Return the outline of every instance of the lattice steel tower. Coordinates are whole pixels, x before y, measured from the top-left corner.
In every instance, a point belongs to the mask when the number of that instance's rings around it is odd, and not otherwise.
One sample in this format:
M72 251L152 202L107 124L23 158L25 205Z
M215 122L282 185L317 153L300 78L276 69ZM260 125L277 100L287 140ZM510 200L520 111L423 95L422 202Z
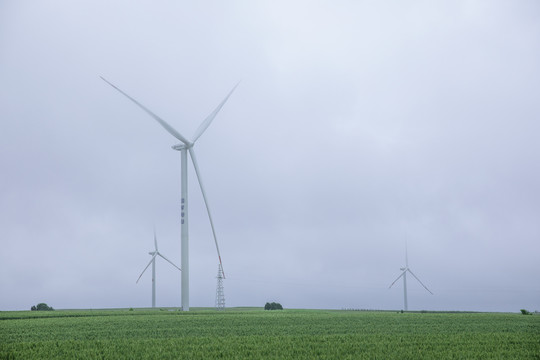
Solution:
M225 308L225 301L223 285L223 278L224 280L223 271L220 263L218 266L217 284L216 297L215 304L216 310L224 310Z

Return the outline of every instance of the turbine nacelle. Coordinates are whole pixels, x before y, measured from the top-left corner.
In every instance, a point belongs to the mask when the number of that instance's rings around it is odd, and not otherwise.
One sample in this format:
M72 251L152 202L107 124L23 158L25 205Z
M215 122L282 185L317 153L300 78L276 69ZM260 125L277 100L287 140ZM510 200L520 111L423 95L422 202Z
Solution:
M174 150L181 151L185 149L189 149L193 147L194 144L193 143L189 143L189 145L188 145L181 143L176 145L174 145L170 147Z

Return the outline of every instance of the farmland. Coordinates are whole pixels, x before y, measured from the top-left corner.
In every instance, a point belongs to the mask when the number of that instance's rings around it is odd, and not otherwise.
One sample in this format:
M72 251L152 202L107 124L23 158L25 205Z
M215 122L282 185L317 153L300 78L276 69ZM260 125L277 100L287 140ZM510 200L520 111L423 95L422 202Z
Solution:
M188 313L163 310L135 309L134 311L122 310L64 310L48 312L0 312L0 359L62 358L151 359L211 359L215 358L236 359L246 358L285 359L372 359L376 358L413 359L540 359L540 315L524 316L520 314L490 313L410 313L324 310L300 310L266 311L259 309L228 309L222 313L201 308Z

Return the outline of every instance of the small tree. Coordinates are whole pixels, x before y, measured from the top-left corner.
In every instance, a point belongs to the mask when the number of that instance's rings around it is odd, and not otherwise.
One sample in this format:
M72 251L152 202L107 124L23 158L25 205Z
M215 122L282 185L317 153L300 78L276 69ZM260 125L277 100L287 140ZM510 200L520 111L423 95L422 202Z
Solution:
M270 303L268 301L265 305L264 309L267 310L283 310L283 308L281 304L274 302Z
M35 305L31 307L31 311L36 311L37 309Z
M522 309L520 310L523 315L531 315L533 314L528 311L529 310L524 309Z
M50 307L45 303L40 303L36 305L38 306L32 306L31 310L44 311L50 311L55 310L51 307Z

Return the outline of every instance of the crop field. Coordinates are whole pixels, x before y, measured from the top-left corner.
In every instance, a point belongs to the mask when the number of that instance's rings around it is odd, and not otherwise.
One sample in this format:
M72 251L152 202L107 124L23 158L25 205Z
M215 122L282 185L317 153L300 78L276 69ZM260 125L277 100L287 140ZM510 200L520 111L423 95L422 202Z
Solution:
M260 359L540 359L540 316L498 313L412 313L322 310L300 310L266 311L259 309L228 309L222 312L200 309L185 313L179 311L137 309L133 310L59 310L47 312L0 312L0 359Z

